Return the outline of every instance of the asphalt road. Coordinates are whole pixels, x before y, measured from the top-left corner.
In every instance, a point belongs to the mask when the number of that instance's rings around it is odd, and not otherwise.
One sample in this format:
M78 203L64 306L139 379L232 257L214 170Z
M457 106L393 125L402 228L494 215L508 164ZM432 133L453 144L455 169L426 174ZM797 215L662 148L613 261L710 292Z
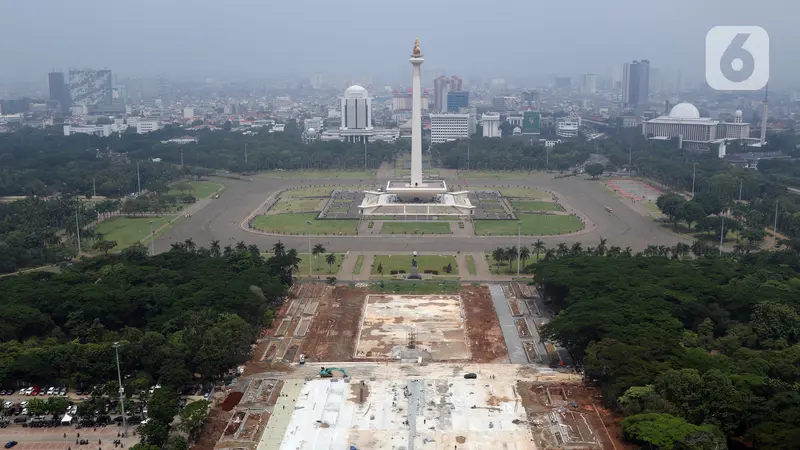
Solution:
M643 250L647 245L673 245L678 241L688 242L660 226L650 218L642 216L597 182L577 177L553 180L552 175L542 173L518 180L469 180L469 187L498 185L527 186L553 190L562 196L571 207L590 219L596 225L583 233L561 237L544 236L540 238L549 248L563 242L569 244L580 242L585 246L596 245L603 236L609 246L631 247L635 251ZM168 251L171 243L191 239L199 246L208 246L212 240L219 240L221 246L234 245L240 240L266 250L278 240L302 252L307 250L308 238L301 236L273 236L255 233L241 227L243 219L275 192L287 187L315 184L358 184L366 181L341 179L327 180L300 180L254 177L249 180L214 179L226 187L219 199L214 200L188 218L182 218L156 241L156 252ZM328 251L340 252L347 251L461 251L488 252L499 246L516 246L516 236L449 236L312 236L312 244L322 243ZM522 237L523 244L529 246L537 237ZM613 213L607 213L606 207L612 208Z

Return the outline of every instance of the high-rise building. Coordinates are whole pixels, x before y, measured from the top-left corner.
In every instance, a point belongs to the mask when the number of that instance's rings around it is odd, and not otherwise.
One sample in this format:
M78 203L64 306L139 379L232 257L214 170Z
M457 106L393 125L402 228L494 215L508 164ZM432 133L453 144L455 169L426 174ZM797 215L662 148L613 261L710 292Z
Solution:
M596 93L597 85L596 87L597 82L597 78L596 74L590 73L586 73L583 77L583 90L582 88L583 93L592 94Z
M481 123L483 131L483 137L494 138L501 137L502 135L500 128L500 114L490 112L482 115L481 119Z
M469 108L469 92L465 91L450 91L447 96L447 111L449 112L456 113L460 112L462 108Z
M111 70L100 70L85 69L81 70L73 70L69 72L69 91L72 105L84 105L90 109L99 105L111 105L113 97L112 93L113 87L112 74Z
M431 143L436 144L446 142L451 140L464 139L469 137L470 123L470 114L430 114L431 124Z
M462 91L463 82L459 77L455 76L450 77L440 76L434 80L434 111L439 112L448 112L447 105L447 97L449 92L454 91Z
M371 100L366 89L358 85L353 85L345 90L344 96L341 100L342 122L340 129L340 135L348 142L365 142L369 136L373 134Z
M61 112L65 114L68 112L71 105L70 91L66 83L64 73L60 72L52 72L48 74L49 88L49 96L51 101L57 101L60 106Z
M625 63L623 67L622 94L622 101L627 106L633 107L647 105L649 94L649 75L650 69L648 60L642 60L629 63Z

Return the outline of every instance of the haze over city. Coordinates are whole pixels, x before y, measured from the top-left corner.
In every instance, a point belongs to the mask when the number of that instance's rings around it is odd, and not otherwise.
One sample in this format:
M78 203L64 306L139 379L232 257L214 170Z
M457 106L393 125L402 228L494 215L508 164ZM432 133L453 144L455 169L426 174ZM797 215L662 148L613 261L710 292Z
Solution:
M504 78L516 81L540 81L553 74L606 73L626 60L647 59L660 68L683 71L686 80L702 79L704 35L714 25L760 25L770 33L772 44L772 82L776 86L790 82L800 65L793 56L800 53L800 32L788 18L800 16L800 3L782 2L779 14L770 4L755 4L744 0L678 1L645 3L635 0L553 2L515 1L493 4L472 0L457 2L413 0L398 2L308 0L302 3L233 0L222 3L209 0L181 1L142 0L135 5L99 0L70 1L2 1L0 9L5 35L14 39L0 47L0 60L4 61L0 77L4 82L36 79L54 68L60 70L85 67L110 68L123 77L165 75L175 79L238 79L304 76L320 71L329 77L346 78L372 77L386 83L403 80L406 72L401 56L408 53L408 36L420 36L430 61L425 74L457 73L469 78Z

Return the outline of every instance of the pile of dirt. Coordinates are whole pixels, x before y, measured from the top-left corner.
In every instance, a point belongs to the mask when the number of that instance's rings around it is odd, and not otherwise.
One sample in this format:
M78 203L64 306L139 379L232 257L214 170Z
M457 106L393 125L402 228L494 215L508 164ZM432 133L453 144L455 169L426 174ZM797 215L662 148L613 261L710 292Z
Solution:
M192 450L213 450L222 435L228 422L232 416L232 412L227 412L217 408L213 408L210 412L207 420L206 420L198 438L192 446Z
M232 411L239 403L243 397L243 393L234 391L229 394L220 406L221 409L225 411Z

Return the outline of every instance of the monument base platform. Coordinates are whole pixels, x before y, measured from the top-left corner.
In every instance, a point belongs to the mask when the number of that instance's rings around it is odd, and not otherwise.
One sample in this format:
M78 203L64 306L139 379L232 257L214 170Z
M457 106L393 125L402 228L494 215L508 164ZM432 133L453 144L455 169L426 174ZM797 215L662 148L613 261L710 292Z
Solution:
M474 208L468 197L468 191L433 194L430 202L406 202L395 193L390 193L371 191L365 191L362 203L359 207L362 216L397 216L401 218L408 218L423 219L427 218L434 219L440 216L454 217L453 216L472 216Z

